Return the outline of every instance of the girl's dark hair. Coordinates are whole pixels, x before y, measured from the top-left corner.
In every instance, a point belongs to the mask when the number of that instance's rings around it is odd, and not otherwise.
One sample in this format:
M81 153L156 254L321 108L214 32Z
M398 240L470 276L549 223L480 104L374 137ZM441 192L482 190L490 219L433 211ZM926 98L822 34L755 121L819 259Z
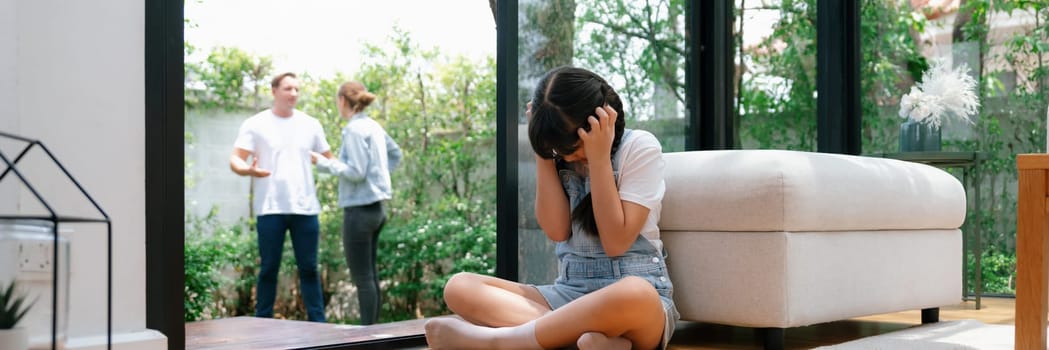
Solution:
M529 123L528 132L531 145L537 155L545 159L557 159L559 155L567 155L575 152L580 142L577 129L591 130L587 120L589 116L596 116L596 108L607 104L615 110L618 116L615 123L615 135L610 153L615 153L621 141L625 125L625 115L621 99L614 89L600 76L585 69L567 66L551 69L539 81L533 93L531 110L532 116ZM579 222L586 233L595 236L599 234L594 216L591 196L588 192L571 214L572 222Z

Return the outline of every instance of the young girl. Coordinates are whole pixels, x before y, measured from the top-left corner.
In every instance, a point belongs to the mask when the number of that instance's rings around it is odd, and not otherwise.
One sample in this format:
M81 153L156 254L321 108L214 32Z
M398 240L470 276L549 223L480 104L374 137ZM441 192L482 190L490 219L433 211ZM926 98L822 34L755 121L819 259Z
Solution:
M613 88L600 76L581 68L561 67L550 71L538 83L526 113L529 117L529 137L537 162L535 211L538 223L549 238L555 242L559 265L559 276L553 285L526 285L479 274L461 273L453 276L444 287L445 302L461 319L448 317L430 320L425 326L428 344L434 349L548 349L576 345L581 349L664 349L679 317L672 300L672 285L668 276L657 225L665 186L663 179L664 165L659 140L644 130L624 130L622 102Z
M339 175L339 193L338 204L344 210L343 233L344 254L357 290L362 325L369 325L378 322L381 300L376 263L377 241L386 219L383 202L392 198L390 172L398 166L402 157L401 149L379 124L363 112L376 97L361 82L351 81L341 85L336 96L337 110L347 123L342 132L342 144L338 158L329 158L317 153L311 153L311 157L320 171Z

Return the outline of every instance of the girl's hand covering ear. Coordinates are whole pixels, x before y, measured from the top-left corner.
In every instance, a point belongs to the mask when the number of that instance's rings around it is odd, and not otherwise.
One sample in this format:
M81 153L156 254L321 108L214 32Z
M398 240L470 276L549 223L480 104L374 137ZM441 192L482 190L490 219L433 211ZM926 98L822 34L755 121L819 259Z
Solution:
M606 105L595 109L596 117L592 115L587 118L590 125L590 130L588 133L584 128L580 127L577 131L584 146L586 155L588 162L593 162L598 160L605 161L610 161L611 153L611 148L615 135L615 124L618 116L617 113L611 106Z

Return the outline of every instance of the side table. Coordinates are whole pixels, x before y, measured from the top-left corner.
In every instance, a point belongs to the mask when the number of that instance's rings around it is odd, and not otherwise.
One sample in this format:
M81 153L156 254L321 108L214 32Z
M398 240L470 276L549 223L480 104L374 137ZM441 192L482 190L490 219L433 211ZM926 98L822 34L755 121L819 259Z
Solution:
M975 310L981 309L982 281L982 237L979 217L981 205L981 192L980 188L981 178L979 166L988 157L982 152L966 152L960 151L954 152L938 151L928 152L923 151L919 152L877 153L866 156L888 158L925 164L941 168L962 168L962 186L968 189L971 183L973 190L973 203L971 207L976 216L973 220L969 220L968 214L963 226L963 253L971 250L975 258L975 273L974 292L972 298L969 297L969 291L966 284L967 279L968 267L963 254L963 300L975 300ZM971 231L972 247L969 247L969 240L964 239L966 231Z

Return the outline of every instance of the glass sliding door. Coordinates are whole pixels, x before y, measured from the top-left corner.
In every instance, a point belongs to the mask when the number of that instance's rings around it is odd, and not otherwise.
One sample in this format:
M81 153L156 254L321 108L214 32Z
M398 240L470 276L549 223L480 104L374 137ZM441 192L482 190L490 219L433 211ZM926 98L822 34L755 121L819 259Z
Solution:
M863 61L862 65L863 153L891 153L900 151L901 105L904 95L916 89L932 94L938 94L922 84L937 65L972 79L974 96L979 105L967 120L956 114L943 114L939 147L944 152L978 153L982 159L966 185L970 205L965 229L966 251L966 289L970 294L982 289L984 294L1015 294L1016 181L1015 154L1046 152L1046 119L1049 115L1049 59L1045 46L1049 39L1049 7L1039 2L962 1L945 3L864 1L862 9ZM961 170L954 169L955 174L962 178Z
M658 2L637 0L612 2L596 0L559 1L555 0L524 0L519 2L518 15L518 103L520 107L517 131L518 151L516 157L518 168L518 256L520 281L526 283L550 283L557 274L552 242L548 240L535 221L534 209L535 173L535 156L529 144L524 109L538 80L547 70L564 65L573 65L594 71L607 79L624 100L626 128L642 129L652 132L660 139L664 152L684 151L689 123L686 117L685 61L687 54L685 35L685 1L666 1Z
M789 0L773 1L735 0L735 21L734 26L736 57L736 120L739 148L750 149L780 149L817 151L817 85L816 0Z

